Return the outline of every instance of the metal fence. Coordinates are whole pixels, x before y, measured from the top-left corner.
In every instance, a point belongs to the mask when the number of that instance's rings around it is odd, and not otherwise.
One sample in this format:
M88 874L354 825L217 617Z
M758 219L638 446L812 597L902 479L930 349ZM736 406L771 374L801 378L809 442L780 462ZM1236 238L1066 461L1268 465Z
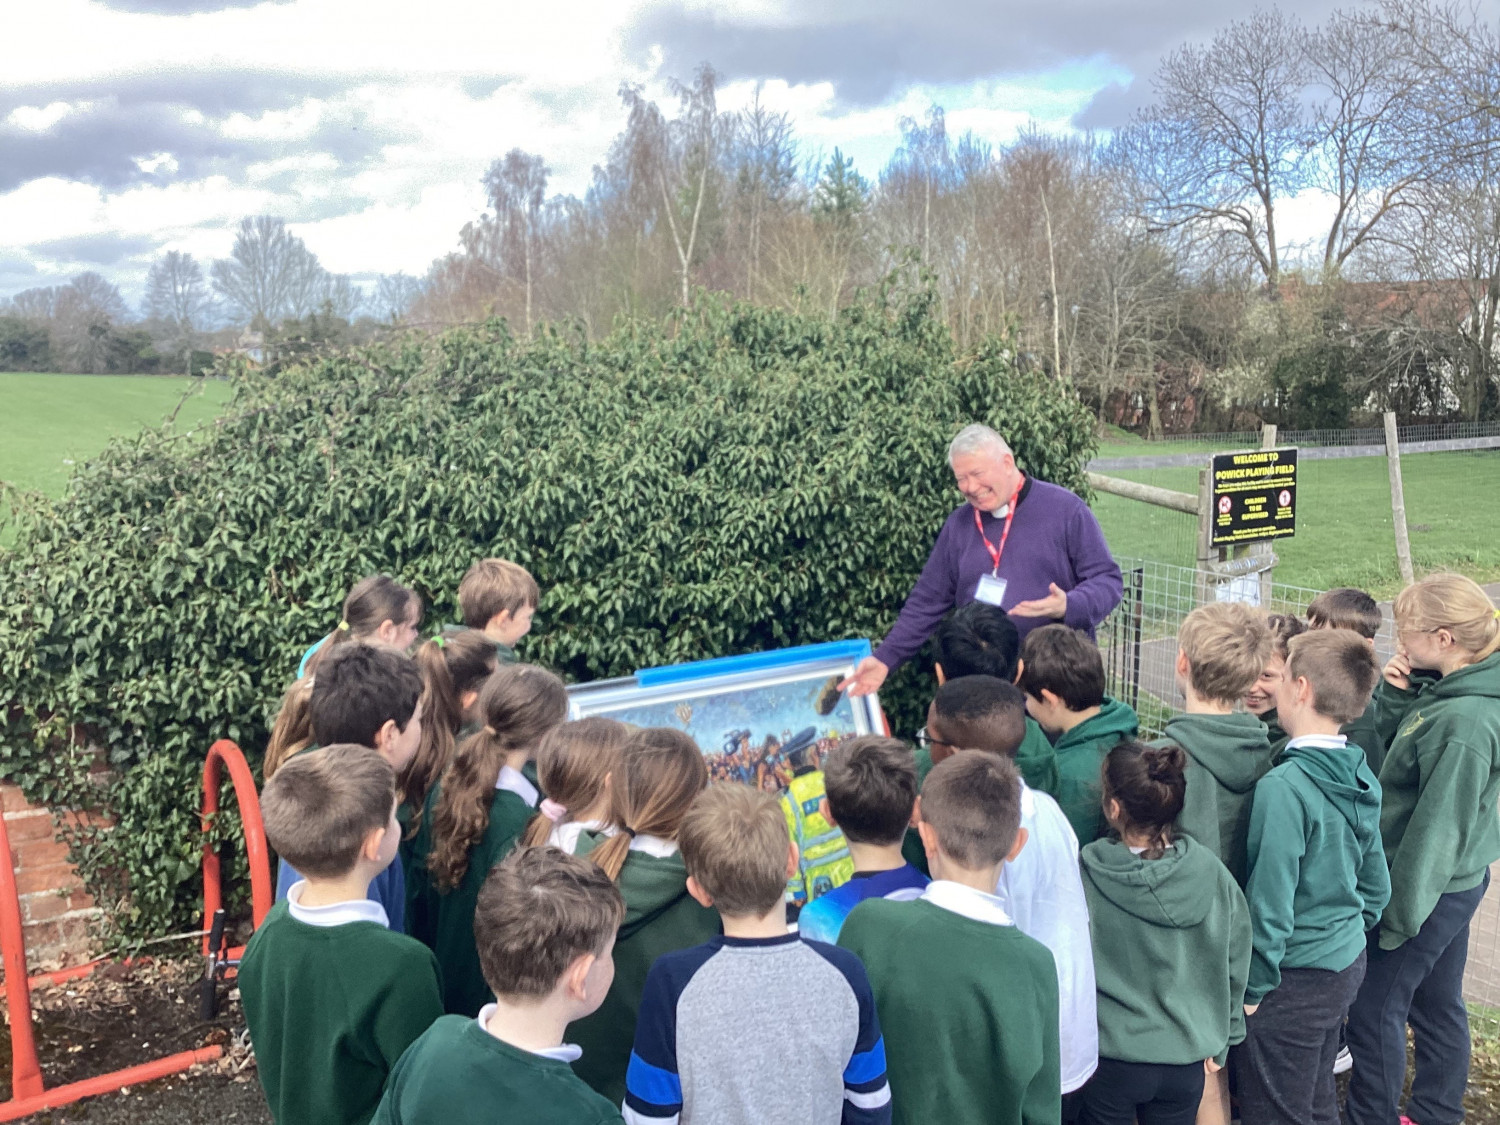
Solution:
M1120 606L1100 626L1097 636L1105 661L1109 695L1129 704L1139 713L1142 738L1161 737L1166 720L1182 708L1175 681L1176 633L1182 619L1204 599L1204 589L1194 569L1149 560L1121 558L1125 594ZM1475 1032L1492 1037L1500 1036L1500 869L1495 869L1489 890L1471 924L1465 991ZM1264 608L1271 612L1304 615L1309 601L1321 591L1273 582ZM1258 582L1210 587L1206 595L1212 599L1257 600L1262 588ZM1388 603L1382 606L1384 621L1375 643L1382 664L1394 651L1394 627Z
M1353 429L1279 430L1278 445L1307 447L1371 445L1383 445L1385 438L1384 429ZM1453 422L1398 427L1398 440L1402 443L1484 437L1500 435L1500 422ZM1211 445L1224 449L1259 447L1261 440L1260 430L1174 434L1149 441L1148 446L1179 444Z

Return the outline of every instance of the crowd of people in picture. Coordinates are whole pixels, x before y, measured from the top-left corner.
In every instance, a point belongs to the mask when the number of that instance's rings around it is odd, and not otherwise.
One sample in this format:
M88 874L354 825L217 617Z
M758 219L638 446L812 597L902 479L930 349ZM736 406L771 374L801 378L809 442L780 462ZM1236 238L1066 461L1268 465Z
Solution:
M1017 622L999 605L976 599L948 610L930 639L935 674L924 726L912 742L882 735L701 746L680 729L632 727L602 716L570 721L566 687L553 671L517 658L542 592L522 566L484 558L457 587L463 623L423 635L423 601L392 577L366 577L351 589L336 627L309 649L282 701L264 757L263 821L279 863L276 905L247 944L237 981L263 1087L276 1125L591 1125L834 1125L838 1123L1178 1125L1239 1119L1247 1125L1451 1125L1462 1120L1470 1045L1462 987L1469 926L1500 852L1500 612L1475 582L1451 573L1422 577L1394 600L1397 653L1381 668L1374 649L1381 609L1361 590L1330 589L1293 617L1226 601L1198 607L1181 622L1174 670L1183 708L1148 742L1130 705L1107 696L1104 661L1085 621ZM1335 1074L1350 1071L1342 1105Z

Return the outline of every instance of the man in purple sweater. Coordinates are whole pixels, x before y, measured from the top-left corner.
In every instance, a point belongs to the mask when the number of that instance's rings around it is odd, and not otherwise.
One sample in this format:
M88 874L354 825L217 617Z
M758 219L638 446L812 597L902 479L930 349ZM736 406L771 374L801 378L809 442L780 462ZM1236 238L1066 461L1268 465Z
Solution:
M876 690L892 670L917 653L949 610L977 599L1002 606L1015 620L1021 635L1038 626L1059 621L1093 635L1094 629L1122 599L1122 578L1096 519L1081 498L1059 486L1025 476L1017 468L1008 443L992 429L978 424L965 427L950 444L949 460L958 488L968 502L950 515L939 534L930 557L887 638L844 684L857 696Z

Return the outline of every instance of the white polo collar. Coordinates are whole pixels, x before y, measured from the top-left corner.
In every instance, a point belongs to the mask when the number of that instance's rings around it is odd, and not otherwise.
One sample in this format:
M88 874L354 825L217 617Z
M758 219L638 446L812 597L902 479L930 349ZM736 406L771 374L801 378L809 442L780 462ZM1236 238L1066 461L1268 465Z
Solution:
M677 854L679 849L676 842L652 835L646 834L641 834L632 838L629 847L630 851L641 852L655 858L664 859Z
M1348 741L1347 736L1342 734L1331 735L1323 734L1317 734L1292 738L1287 742L1286 747L1341 748L1345 747Z
M299 880L290 887L287 894L288 911L293 918L300 922L322 928L328 928L355 922L375 922L384 927L389 928L388 916L383 906L378 902L368 899L360 899L320 906L302 906L299 901L307 884L307 880Z
M507 765L501 768L495 786L496 790L508 790L519 796L531 807L536 807L540 798L539 790L520 772Z
M941 908L971 919L992 924L1009 926L1014 924L998 897L949 880L933 880L923 891L921 898Z
M582 1057L582 1048L576 1045L564 1043L556 1047L537 1050L518 1048L534 1055L566 1063L571 1063ZM477 1018L477 1023L485 1033L493 1036L486 1025L497 1007L495 1003L483 1006Z

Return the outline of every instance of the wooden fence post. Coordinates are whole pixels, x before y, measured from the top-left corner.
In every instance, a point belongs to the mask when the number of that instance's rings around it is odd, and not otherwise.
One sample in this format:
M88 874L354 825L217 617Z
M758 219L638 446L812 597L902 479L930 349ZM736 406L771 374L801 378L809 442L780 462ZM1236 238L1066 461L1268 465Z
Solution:
M1399 568L1404 586L1414 583L1414 575L1406 516L1398 434L1395 413L1387 410L1384 414L1385 441L1388 464L1395 542Z

